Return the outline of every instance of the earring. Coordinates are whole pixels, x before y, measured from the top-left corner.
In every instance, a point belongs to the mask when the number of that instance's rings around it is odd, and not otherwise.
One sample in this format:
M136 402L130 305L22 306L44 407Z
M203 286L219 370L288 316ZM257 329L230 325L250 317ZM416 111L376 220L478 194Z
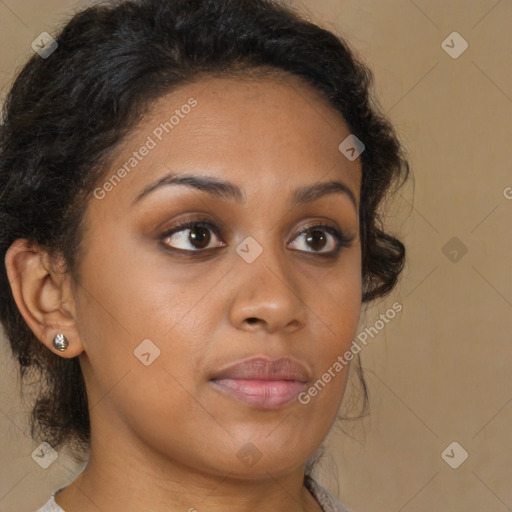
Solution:
M57 333L54 338L53 341L53 347L58 350L62 352L64 352L67 348L69 344L69 343L66 337L62 334L61 333Z

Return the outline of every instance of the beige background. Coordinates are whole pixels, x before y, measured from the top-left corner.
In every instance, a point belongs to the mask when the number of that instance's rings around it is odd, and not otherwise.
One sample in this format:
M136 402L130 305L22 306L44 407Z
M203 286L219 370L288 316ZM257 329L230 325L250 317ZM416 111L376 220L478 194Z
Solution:
M461 512L469 510L500 512L512 509L512 436L512 395L511 318L512 314L511 229L512 199L505 198L506 187L512 187L512 61L512 2L508 0L430 0L308 0L291 2L304 7L315 18L346 37L374 71L377 95L408 149L415 181L403 190L391 213L393 225L402 233L409 251L409 260L400 284L389 298L371 307L361 321L360 331L369 326L397 300L404 308L361 352L370 391L371 415L351 428L351 437L333 430L318 479L355 512ZM70 482L81 471L63 454L45 471L30 458L37 444L28 437L26 412L20 401L13 362L2 344L0 380L0 510L4 512L30 512L46 501L51 491ZM2 98L15 70L31 54L31 41L43 31L52 32L85 2L58 0L0 0L0 78ZM454 60L444 50L441 43L455 30L470 44L467 50ZM470 454L466 461L453 470L440 455L455 440ZM468 249L462 258L454 253L453 236ZM449 454L454 462L460 455L459 447Z

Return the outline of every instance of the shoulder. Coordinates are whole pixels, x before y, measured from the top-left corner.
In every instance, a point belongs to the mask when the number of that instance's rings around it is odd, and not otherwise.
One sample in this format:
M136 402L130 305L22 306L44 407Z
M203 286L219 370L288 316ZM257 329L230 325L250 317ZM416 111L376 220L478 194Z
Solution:
M304 484L319 503L321 505L323 512L351 512L347 508L338 501L325 489L307 474L304 479ZM47 502L35 512L66 512L54 501L54 496L59 491L55 491Z
M330 493L319 484L309 475L305 475L304 484L320 504L324 512L352 512L334 498Z

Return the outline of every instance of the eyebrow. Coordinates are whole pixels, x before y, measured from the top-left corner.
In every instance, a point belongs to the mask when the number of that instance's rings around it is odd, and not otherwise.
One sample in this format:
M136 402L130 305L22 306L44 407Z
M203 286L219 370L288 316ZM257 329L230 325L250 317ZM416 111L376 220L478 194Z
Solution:
M245 202L246 196L240 187L232 182L221 180L215 177L209 176L189 174L178 174L171 172L145 187L132 202L132 206L140 201L156 190L164 186L171 186L182 185L192 187L196 189L210 194L218 198L235 201L241 203ZM345 184L339 181L330 181L326 182L320 182L310 186L300 187L294 191L292 198L292 206L302 205L313 202L327 195L334 194L342 194L349 198L355 209L358 210L357 200L351 189Z

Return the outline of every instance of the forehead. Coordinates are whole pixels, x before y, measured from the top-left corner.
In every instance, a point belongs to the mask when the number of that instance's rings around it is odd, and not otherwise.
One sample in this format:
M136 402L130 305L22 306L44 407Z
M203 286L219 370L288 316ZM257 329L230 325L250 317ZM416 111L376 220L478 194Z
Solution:
M323 152L329 147L338 149L340 135L345 135L350 133L341 113L328 104L319 91L304 82L297 76L278 73L261 76L205 77L201 80L186 85L161 98L154 104L146 118L145 130L168 118L165 114L178 110L192 97L199 103L182 127L173 131L175 138L193 136L192 130L200 131L205 136L205 141L218 139L219 143L226 135L237 136L237 143L247 147L258 147L272 140L281 143L292 143L298 140L311 142L307 146L310 151L315 145ZM249 135L258 133L258 139L250 139Z
M281 185L318 181L328 174L328 178L343 177L357 196L361 177L359 161L350 162L339 150L339 145L350 133L342 115L326 102L320 93L297 77L289 75L273 74L264 76L206 77L180 87L156 101L138 127L130 134L122 145L110 170L114 172L129 163L130 157L136 165L126 175L112 193L132 196L150 182L169 172L183 170L214 175L236 182L243 188L261 189L277 188ZM133 153L149 143L151 147L139 161L135 162Z

